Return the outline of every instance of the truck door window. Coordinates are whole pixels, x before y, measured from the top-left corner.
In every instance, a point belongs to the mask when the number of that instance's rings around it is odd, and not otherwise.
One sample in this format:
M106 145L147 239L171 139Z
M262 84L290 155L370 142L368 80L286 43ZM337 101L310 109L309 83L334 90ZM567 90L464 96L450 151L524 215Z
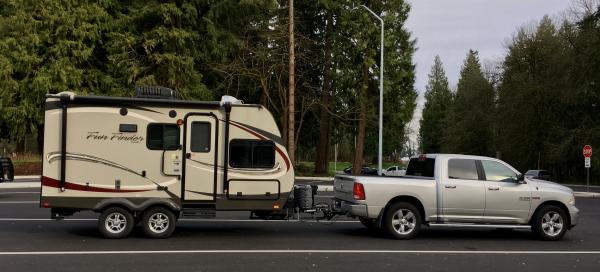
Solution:
M155 150L177 150L179 147L179 127L175 124L149 124L147 127L147 140L146 144L148 149Z
M201 152L205 153L210 152L211 130L211 124L207 122L192 122L191 127L191 144L190 148L192 152Z
M496 161L483 160L481 161L485 174L486 180L491 181L501 181L512 182L516 180L517 174L506 166Z
M235 139L230 141L230 155L229 153L230 166L238 168L273 168L275 161L275 146L272 141L262 140L255 140Z
M475 160L467 159L450 159L448 163L448 177L451 179L477 180L479 179Z

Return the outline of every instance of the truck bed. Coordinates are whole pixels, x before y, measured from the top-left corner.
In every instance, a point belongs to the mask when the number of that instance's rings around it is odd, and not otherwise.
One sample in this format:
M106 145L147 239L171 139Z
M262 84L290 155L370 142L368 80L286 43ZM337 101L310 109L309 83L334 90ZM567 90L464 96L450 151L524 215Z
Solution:
M336 200L353 205L362 205L366 212L365 216L369 218L376 218L383 207L385 207L389 200L399 196L405 196L417 198L426 206L425 209L435 214L437 207L436 183L435 179L431 177L415 176L405 176L401 177L387 176L366 176L344 175L337 175L334 180L334 195ZM365 200L355 200L353 192L354 185L355 181L362 184L366 195Z

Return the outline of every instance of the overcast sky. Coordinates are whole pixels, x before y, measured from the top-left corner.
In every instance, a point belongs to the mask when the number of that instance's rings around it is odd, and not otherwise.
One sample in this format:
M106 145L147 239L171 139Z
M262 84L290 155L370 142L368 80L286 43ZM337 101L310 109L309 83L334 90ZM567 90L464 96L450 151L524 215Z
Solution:
M427 77L436 54L440 55L450 84L451 89L455 90L461 65L469 49L477 50L481 60L501 61L506 51L506 42L519 26L539 20L546 14L553 17L558 16L572 4L571 0L408 0L412 7L406 26L412 33L413 38L417 39L417 50L414 56L414 60L416 64L416 82L415 86L419 93L419 106L411 123L414 131L411 137L415 143L418 127Z

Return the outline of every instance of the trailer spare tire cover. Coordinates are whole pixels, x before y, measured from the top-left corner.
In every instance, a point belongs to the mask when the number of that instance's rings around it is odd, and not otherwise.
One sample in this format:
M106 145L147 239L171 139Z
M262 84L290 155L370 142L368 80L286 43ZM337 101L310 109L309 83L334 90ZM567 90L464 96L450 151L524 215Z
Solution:
M296 204L296 206L300 209L309 209L313 207L313 190L311 186L309 185L294 185L294 197Z

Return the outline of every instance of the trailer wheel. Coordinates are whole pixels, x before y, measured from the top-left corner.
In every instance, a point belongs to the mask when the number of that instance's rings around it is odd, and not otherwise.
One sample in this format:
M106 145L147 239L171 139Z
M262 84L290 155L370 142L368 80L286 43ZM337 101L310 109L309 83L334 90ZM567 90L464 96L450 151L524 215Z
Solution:
M412 239L419 233L421 226L421 215L418 209L412 204L404 202L398 202L392 204L385 212L383 220L383 229L392 237L396 239Z
M98 221L98 227L101 234L107 238L114 239L118 239L127 237L131 232L135 224L134 219L131 213L125 209L120 207L111 207L104 210L101 214Z
M143 214L142 221L142 226L143 230L147 237L152 238L160 239L169 237L173 232L175 228L176 220L175 216L172 211L166 208L162 207L153 207L148 210Z

